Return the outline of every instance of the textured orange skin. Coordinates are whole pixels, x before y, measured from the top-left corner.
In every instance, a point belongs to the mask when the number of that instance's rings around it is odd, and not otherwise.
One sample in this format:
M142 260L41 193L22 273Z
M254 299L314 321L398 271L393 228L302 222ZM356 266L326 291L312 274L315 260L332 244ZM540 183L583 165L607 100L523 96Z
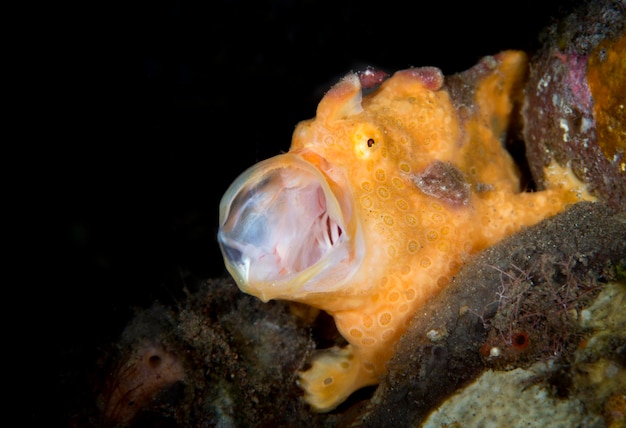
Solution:
M333 316L339 331L350 344L346 347L321 351L314 358L310 369L300 373L300 384L305 393L304 397L314 410L328 412L361 387L378 383L393 353L394 345L423 306L448 283L468 257L529 225L555 214L583 197L564 181L538 193L520 193L519 175L512 159L500 141L508 127L514 101L519 97L527 66L526 55L516 51L507 51L481 61L467 80L462 101L452 99L439 71L435 69L410 69L397 72L374 92L361 99L361 88L355 75L349 75L330 90L320 102L315 118L300 123L294 133L290 153L304 158L318 168L328 179L349 196L364 238L365 254L363 262L353 276L337 290L297 295L292 299L326 311ZM450 202L445 196L423 192L417 184L427 169L437 160L462 174L462 185L469 185L468 198Z

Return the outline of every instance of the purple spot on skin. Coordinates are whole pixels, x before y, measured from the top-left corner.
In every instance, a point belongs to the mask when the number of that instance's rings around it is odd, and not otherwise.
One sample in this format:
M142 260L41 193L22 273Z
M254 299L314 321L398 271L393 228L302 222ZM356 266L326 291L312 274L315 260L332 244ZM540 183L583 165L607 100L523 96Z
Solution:
M424 193L454 205L466 205L469 203L470 185L466 182L462 173L452 164L448 162L435 161L426 168L426 170L415 178L415 182L418 188Z

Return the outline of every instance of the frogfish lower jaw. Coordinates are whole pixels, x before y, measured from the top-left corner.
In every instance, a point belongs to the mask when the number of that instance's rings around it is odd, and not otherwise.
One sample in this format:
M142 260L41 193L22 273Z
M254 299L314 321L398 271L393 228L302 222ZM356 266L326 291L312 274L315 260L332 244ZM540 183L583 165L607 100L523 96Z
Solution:
M285 153L263 161L249 168L232 183L221 200L218 239L227 269L242 290L265 301L282 298L297 299L298 295L307 295L312 292L327 293L338 289L357 269L362 257L360 253L360 229L349 200L339 186L331 180L315 165L297 154Z

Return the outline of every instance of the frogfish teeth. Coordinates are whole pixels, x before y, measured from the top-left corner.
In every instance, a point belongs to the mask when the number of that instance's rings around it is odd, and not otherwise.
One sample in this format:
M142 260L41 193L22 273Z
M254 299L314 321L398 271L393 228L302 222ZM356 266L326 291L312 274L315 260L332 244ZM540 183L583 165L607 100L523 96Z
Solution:
M527 226L560 212L568 205L584 199L593 200L568 169L553 165L545 167L551 182L544 192L521 193L518 170L501 141L505 136L514 107L520 101L527 67L526 55L517 51L507 51L485 58L469 70L447 78L435 67L413 68L397 72L364 97L358 74L350 73L327 92L319 104L315 118L301 122L295 130L290 151L254 165L237 178L221 199L218 237L226 267L242 290L263 300L282 299L306 304L329 313L349 345L318 351L308 370L299 373L299 383L311 408L321 412L333 409L359 388L378 383L393 352L393 346L422 306L447 284L468 257Z

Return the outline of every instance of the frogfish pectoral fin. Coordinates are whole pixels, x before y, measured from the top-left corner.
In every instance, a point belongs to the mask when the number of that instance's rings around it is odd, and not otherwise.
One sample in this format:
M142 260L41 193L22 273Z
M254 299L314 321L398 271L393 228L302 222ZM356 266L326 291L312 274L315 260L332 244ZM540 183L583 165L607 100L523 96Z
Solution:
M308 293L317 293L335 290L355 270L358 263L358 249L355 242L357 232L348 200L321 171L302 157L287 153L263 161L251 167L237 178L224 195L220 204L220 219L218 237L226 267L242 290L263 300L278 299L303 300Z
M365 386L377 384L379 380L372 370L368 370L355 353L352 345L348 345L342 348L336 347L321 350L313 357L312 366L307 370L299 373L298 385L304 390L304 398L314 411L325 412L332 410L340 404L355 391Z

